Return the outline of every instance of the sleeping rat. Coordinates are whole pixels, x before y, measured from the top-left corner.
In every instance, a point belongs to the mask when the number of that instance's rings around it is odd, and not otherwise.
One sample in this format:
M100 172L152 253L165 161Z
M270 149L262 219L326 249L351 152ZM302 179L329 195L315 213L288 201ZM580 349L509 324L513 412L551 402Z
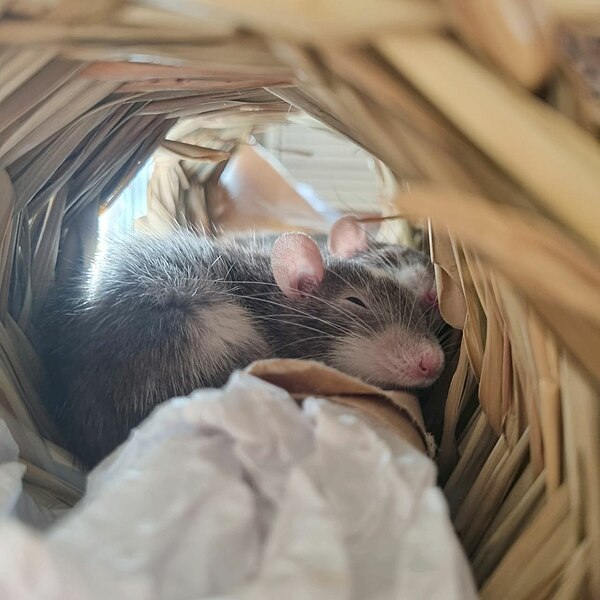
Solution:
M91 467L127 438L128 433L158 404L170 398L190 394L195 388L223 386L232 372L258 359L279 357L315 359L377 385L393 389L430 387L443 370L444 354L414 293L402 286L390 271L376 270L343 257L358 242L343 224L332 228L325 257L316 242L304 234L286 234L278 238L269 251L212 241L182 231L165 238L142 236L119 242L89 273L55 289L45 312L45 353L52 386L47 403L69 450Z

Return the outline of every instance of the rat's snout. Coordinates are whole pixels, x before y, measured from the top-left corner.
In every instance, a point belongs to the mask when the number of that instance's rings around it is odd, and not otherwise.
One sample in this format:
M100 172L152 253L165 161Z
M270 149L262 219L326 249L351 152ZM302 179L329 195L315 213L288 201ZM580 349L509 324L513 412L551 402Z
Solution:
M431 386L443 371L445 359L443 351L437 341L408 330L405 326L398 325L385 330L378 335L366 337L349 336L341 340L330 357L330 364L350 374L389 389L423 388Z

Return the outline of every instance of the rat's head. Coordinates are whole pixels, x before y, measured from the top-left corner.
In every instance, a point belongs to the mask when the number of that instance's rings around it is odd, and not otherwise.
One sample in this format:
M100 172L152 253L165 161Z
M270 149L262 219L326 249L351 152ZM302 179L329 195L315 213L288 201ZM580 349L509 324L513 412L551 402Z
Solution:
M412 248L382 243L370 242L368 251L354 256L354 260L361 262L375 268L383 269L393 274L403 286L413 290L424 306L432 306L437 302L437 298L433 265L426 255Z
M344 244L347 251L351 250L349 237L343 235L345 228L333 229L330 235L329 244L332 255L325 261L316 243L305 234L287 234L280 237L273 246L271 260L274 279L286 298L286 335L277 349L279 356L298 357L313 357L356 377L386 388L420 388L430 386L440 375L444 365L444 357L440 344L431 330L426 311L415 294L389 273L344 258L344 252L337 252Z
M328 248L331 255L352 260L376 269L382 269L393 275L399 284L413 291L424 309L429 309L432 316L437 312L437 295L433 265L426 255L412 248L369 240L365 227L354 217L349 215L339 219L333 226L328 241Z

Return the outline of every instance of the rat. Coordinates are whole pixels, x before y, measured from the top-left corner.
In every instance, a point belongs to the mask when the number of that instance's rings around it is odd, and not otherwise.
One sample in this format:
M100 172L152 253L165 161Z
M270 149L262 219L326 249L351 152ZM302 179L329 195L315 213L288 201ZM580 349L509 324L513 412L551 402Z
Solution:
M280 235L269 250L210 240L183 230L166 236L134 235L114 243L111 250L93 264L91 270L55 287L51 292L41 328L43 340L42 348L51 382L46 401L66 448L90 469L126 439L129 434L158 404L171 398L190 394L194 389L224 386L232 372L262 358L292 358L317 360L382 388L410 390L431 387L444 368L444 354L416 294L400 284L394 274L346 258L362 249L363 241L342 219L330 230L326 254L311 237L296 232Z

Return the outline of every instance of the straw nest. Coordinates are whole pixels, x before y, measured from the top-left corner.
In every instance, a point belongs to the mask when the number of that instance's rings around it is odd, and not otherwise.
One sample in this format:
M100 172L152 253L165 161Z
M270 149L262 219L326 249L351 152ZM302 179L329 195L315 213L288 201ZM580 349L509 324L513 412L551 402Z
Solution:
M394 211L410 219L427 219L445 319L464 333L447 395L439 463L453 518L486 599L600 598L600 269L600 147L599 4L593 0L549 0L536 2L391 0L302 2L206 0L10 0L0 3L0 280L0 417L8 422L21 448L28 491L47 505L72 505L80 494L81 478L60 447L41 441L53 433L38 401L43 371L35 352L35 316L56 273L93 253L98 211L109 204L182 117L194 117L192 128L162 149L174 155L177 179L155 181L151 211L168 215L195 214L210 224L211 181L237 140L258 125L304 111L354 140L387 165L403 184L394 198ZM197 194L183 194L193 179ZM194 130L203 134L185 143Z

